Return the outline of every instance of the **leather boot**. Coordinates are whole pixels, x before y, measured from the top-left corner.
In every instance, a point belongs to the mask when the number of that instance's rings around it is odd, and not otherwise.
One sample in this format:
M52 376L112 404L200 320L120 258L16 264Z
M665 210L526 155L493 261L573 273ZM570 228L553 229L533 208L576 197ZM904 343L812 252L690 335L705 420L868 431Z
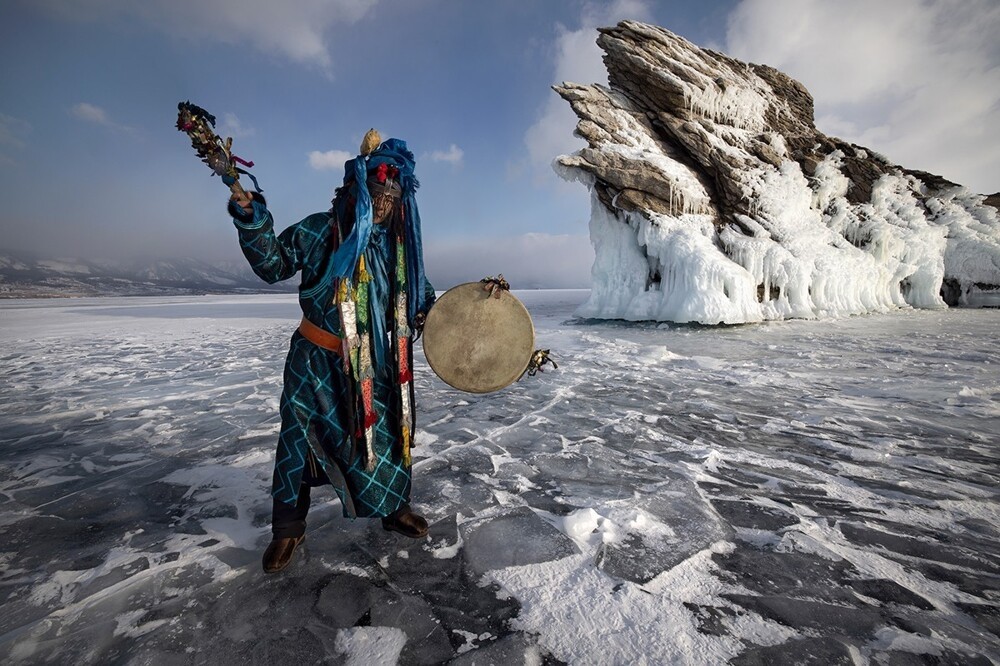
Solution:
M382 518L382 525L384 530L396 532L410 538L423 538L428 532L428 524L426 520L418 514L414 513L408 505L404 505L396 511L388 516Z
M265 573L275 573L285 568L289 563L295 550L304 540L305 536L303 535L299 537L275 538L271 541L264 553L262 560L263 569Z

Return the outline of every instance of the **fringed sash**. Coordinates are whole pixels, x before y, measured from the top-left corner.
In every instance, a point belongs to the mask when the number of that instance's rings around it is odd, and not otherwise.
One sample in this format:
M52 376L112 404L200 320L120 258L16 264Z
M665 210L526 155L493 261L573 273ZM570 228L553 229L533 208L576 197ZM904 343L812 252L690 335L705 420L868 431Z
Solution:
M360 443L365 452L367 472L373 472L378 462L374 451L375 427L379 417L374 404L374 388L375 370L372 363L374 352L372 334L373 315L369 295L369 284L372 278L367 269L363 252L357 262L352 278L337 278L336 300L344 339L344 351L341 355L345 372L354 384L352 413L362 415L361 419L354 419L358 426L353 432L355 451ZM398 233L394 235L396 266L392 276L394 300L392 311L394 322L388 329L392 332L396 371L395 375L400 403L400 457L405 466L412 465L410 452L414 426L412 398L413 388L413 377L411 365L412 332L408 324L408 305L406 247L402 233Z

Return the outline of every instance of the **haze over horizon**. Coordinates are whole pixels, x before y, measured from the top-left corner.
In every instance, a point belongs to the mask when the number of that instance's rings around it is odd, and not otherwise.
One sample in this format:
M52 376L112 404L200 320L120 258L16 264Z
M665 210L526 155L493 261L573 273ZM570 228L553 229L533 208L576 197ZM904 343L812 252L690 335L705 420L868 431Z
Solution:
M515 286L587 287L593 254L588 235L589 197L583 186L560 181L550 168L552 158L584 145L571 135L577 119L548 86L561 81L606 82L595 29L628 18L661 25L697 44L776 67L800 80L814 96L819 130L870 147L905 167L930 171L985 194L1000 191L1000 155L990 131L1000 124L1000 4L987 0L886 1L756 0L499 3L464 3L428 0L392 5L380 0L308 0L285 8L263 1L212 0L200 3L46 0L14 1L0 10L8 35L0 47L0 195L5 201L0 248L49 256L194 258L214 262L243 261L224 206L228 191L197 161L185 137L173 129L177 102L189 99L217 115L219 134L233 136L236 153L252 161L280 229L326 206L367 128L405 139L416 155L429 277L439 288L502 271Z

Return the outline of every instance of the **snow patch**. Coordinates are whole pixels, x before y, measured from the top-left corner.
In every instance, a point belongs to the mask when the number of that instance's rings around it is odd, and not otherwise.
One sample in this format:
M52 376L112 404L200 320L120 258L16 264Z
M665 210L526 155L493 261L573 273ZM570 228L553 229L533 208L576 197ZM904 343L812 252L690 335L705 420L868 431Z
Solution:
M348 666L391 666L398 663L399 657L407 639L406 634L400 629L388 627L355 627L341 630L337 633L335 648L343 658L343 663Z

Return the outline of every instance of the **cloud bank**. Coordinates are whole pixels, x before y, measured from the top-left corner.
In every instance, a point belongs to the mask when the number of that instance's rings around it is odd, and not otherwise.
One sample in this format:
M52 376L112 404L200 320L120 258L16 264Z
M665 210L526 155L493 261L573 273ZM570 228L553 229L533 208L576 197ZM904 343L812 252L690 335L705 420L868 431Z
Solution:
M1000 152L996 148L995 128L1000 126L1000 40L1000 4L993 0L844 0L834 3L821 0L744 0L729 16L726 51L739 59L771 65L800 80L816 98L816 125L821 131L874 149L903 166L930 171L986 194L1000 190Z
M134 18L174 37L186 40L208 40L237 45L248 45L260 51L299 63L314 66L330 75L333 65L324 36L331 27L339 23L352 24L364 17L378 0L297 0L291 3L274 2L270 0L202 0L198 2L159 0L37 0L37 5L60 17L83 21L97 21L117 17Z

